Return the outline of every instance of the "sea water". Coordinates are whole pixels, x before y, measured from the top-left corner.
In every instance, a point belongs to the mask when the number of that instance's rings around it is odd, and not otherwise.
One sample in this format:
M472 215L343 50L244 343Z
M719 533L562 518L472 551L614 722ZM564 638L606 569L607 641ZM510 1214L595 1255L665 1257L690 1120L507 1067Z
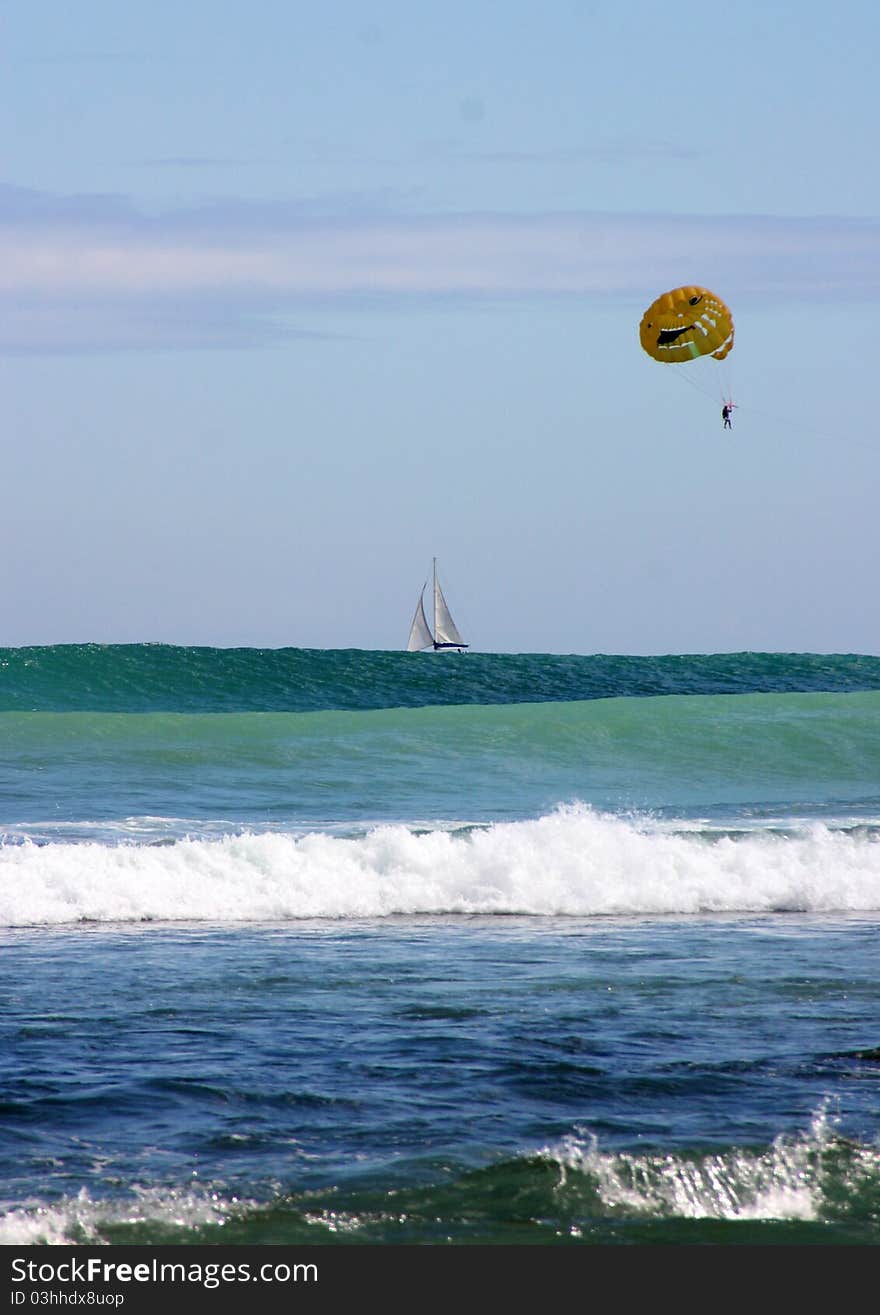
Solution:
M139 645L3 650L0 662L0 1244L813 1243L877 1244L880 1230L880 659L855 655L549 656L194 649Z

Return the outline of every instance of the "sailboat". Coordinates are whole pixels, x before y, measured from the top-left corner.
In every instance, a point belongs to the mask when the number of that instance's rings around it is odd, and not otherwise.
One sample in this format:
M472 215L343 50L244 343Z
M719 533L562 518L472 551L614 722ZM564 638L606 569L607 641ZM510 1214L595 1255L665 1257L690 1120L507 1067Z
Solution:
M434 620L433 633L428 623L424 607L424 593L427 586L427 580L423 586L410 629L407 651L413 652L429 648L436 650L447 649L464 650L469 646L463 641L450 613L439 583L435 556L433 560L433 590Z

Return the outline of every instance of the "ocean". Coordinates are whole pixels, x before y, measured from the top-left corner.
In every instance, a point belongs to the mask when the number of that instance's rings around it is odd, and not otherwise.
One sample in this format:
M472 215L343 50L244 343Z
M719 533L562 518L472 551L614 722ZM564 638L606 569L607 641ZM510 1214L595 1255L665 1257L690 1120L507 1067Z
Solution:
M860 655L739 654L625 657L68 645L0 651L0 1246L499 1246L878 1245L880 1223L880 658Z

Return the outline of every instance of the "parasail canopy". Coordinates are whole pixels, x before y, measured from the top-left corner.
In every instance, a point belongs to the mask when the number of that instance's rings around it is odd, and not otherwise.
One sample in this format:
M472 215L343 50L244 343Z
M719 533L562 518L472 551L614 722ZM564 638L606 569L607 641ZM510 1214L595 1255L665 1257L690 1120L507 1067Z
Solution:
M734 337L734 326L730 309L716 294L701 286L684 286L662 294L650 305L642 317L639 331L642 348L655 360L671 363L684 362L708 356L722 361L732 349Z

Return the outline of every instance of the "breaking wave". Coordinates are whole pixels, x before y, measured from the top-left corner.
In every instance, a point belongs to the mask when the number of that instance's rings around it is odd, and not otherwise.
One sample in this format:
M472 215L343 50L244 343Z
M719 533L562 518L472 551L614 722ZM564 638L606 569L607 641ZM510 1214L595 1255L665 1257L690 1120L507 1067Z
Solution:
M796 912L866 912L880 909L880 845L874 824L838 828L820 821L734 832L615 816L574 804L533 820L475 827L419 829L402 825L380 825L359 836L245 832L212 838L182 838L169 843L36 843L25 838L0 846L0 925L11 927L162 921L232 923L432 915L626 916Z

